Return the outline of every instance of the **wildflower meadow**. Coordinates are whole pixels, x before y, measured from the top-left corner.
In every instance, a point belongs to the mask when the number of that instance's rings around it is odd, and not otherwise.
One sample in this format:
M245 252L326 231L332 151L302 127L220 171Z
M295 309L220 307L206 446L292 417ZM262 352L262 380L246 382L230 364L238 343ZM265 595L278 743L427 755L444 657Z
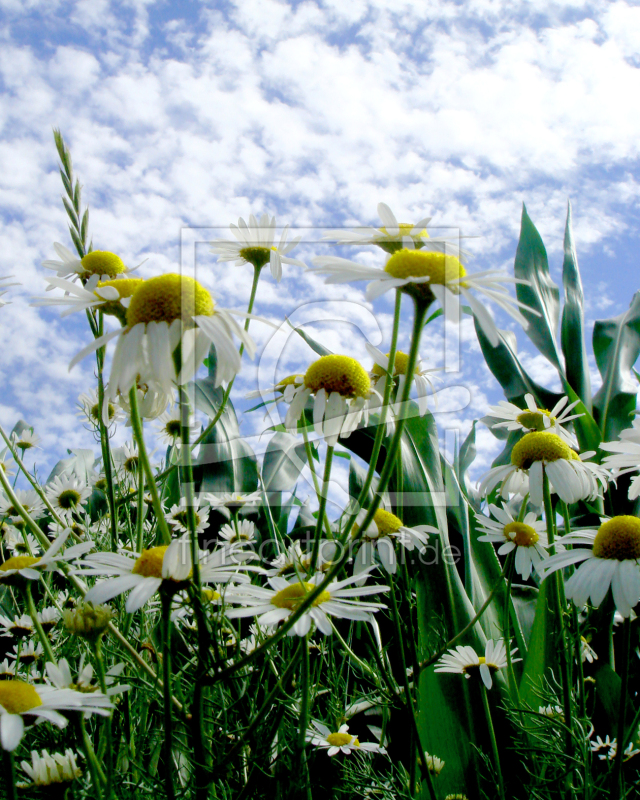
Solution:
M385 203L377 205L381 224L326 232L336 254L307 254L298 237L268 214L249 215L206 246L251 291L248 308L222 307L200 279L177 264L173 272L144 277L112 251L94 249L93 231L66 143L54 132L68 224L42 267L42 291L30 301L87 323L69 366L90 363L94 379L77 401L95 449L63 454L47 479L38 465L40 433L23 420L1 435L0 702L1 790L5 798L154 798L206 800L358 798L442 800L617 800L640 797L640 720L637 604L640 600L640 421L636 415L640 345L640 293L625 313L585 329L583 291L568 207L561 289L551 278L544 243L524 208L512 273L467 267L474 242L430 234L429 220L400 221ZM294 324L284 295L281 320L260 315L261 286L278 283L285 271L295 272L301 285L318 276L372 302L386 294L394 303L392 335L361 364L348 351L331 352L309 327ZM451 329L472 319L483 360L505 395L446 458L434 416L439 375L431 360L430 327ZM260 356L254 337L256 328L285 332L306 348L309 362L299 374L277 374L234 405L230 396L237 376ZM560 393L535 382L517 355L515 325L558 372ZM477 431L483 426L505 445L488 472L474 470ZM331 477L347 465L347 500L337 512ZM249 419L267 444L258 455L243 432ZM589 352L594 354L602 386L592 395ZM20 276L1 279L3 306ZM407 353L399 349L401 331L409 331ZM114 445L117 431L127 430L126 444Z

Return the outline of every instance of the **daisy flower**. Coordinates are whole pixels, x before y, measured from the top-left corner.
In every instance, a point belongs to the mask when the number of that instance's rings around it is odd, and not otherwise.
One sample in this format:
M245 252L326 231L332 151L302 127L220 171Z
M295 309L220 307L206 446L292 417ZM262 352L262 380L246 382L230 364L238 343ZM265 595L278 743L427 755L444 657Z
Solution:
M312 363L305 373L304 382L296 387L285 420L285 427L291 431L295 431L309 400L313 397L313 420L316 433L330 446L336 446L339 437L347 438L362 420L366 424L368 413L368 402L371 395L371 381L365 370L355 359L342 355L325 355Z
M437 399L434 386L431 377L432 373L439 371L439 369L423 369L420 359L418 357L412 379L414 383L418 397L418 408L421 417L428 411L428 394L432 395L437 407ZM382 397L388 372L389 358L378 349L366 342L366 347L374 362L371 373L374 381L374 388ZM395 354L394 361L394 378L398 378L396 394L396 400L402 396L407 378L408 354L398 350ZM374 409L374 401L369 406Z
M231 514L255 512L262 504L263 498L261 492L257 491L249 494L235 493L207 493L203 496L210 504L212 509L224 515L227 519L231 519Z
M158 436L163 443L169 446L173 446L180 443L182 432L181 411L178 406L172 411L165 411L157 417L155 427L158 433ZM200 426L195 420L192 414L189 414L187 425L189 433L189 441L193 441L197 436L200 430Z
M394 548L394 540L407 550L411 551L415 548L420 552L424 552L430 533L438 533L438 529L428 525L422 525L411 528L404 526L399 518L390 512L383 509L378 509L369 525L362 535L360 547L356 556L354 566L354 575L364 580L375 564L376 553L385 570L391 574L395 574L397 570L397 561ZM366 515L366 510L362 509L358 514L352 530L352 536L356 536L359 530L359 526Z
M126 314L128 305L133 294L145 281L140 278L122 278L111 280L101 280L97 274L91 276L83 286L68 280L57 278L48 278L47 293L55 288L62 289L65 293L61 296L48 295L32 297L30 304L35 307L59 306L64 309L60 316L65 317L71 314L92 309L97 309L108 315L116 317L122 325L126 325Z
M54 248L60 260L46 260L41 264L46 268L56 271L58 278L66 278L71 276L79 278L84 282L95 275L100 279L105 280L115 279L118 275L122 275L130 271L125 265L121 258L115 254L107 251L93 251L80 258L59 243L54 243Z
M8 653L8 657L13 661L13 667L16 668L18 663L22 665L29 666L33 664L41 658L44 653L42 645L39 641L36 646L33 641L29 641L26 645L14 645L12 652Z
M54 628L60 618L60 612L53 606L42 609L37 615L44 633L47 633Z
M287 243L288 225L283 229L278 246L274 244L275 239L276 219L265 214L258 221L252 213L249 218L249 225L240 217L237 226L231 223L230 230L237 240L218 240L211 242L211 252L218 254L218 262L235 261L236 266L250 263L258 270L269 262L272 275L278 283L282 278L282 263L306 267L303 262L288 256L300 241L301 237L296 238Z
M33 685L20 680L0 680L0 743L3 749L10 752L16 749L23 737L25 724L48 721L60 728L66 727L68 719L60 713L72 711L99 714L107 717L113 707L107 697L98 691L88 695L69 689L59 689L37 684Z
M25 428L20 434L12 433L11 438L13 445L24 451L39 446L41 439L38 435L34 433L33 429Z
M39 495L33 490L14 489L14 494L21 505L34 520L39 518L44 515L45 506ZM22 522L22 518L19 514L18 510L9 499L0 494L0 514L4 517L9 517L13 523L18 522Z
M112 451L112 459L117 470L121 470L127 475L137 480L139 469L139 456L137 448L137 443L134 441L124 443L122 447L116 448Z
M493 468L481 479L478 490L482 497L488 494L500 484L500 494L506 498L511 493L524 495L529 491L531 502L538 507L543 504L543 469L548 477L552 488L565 503L574 503L582 499L594 499L607 484L609 477L607 470L597 465L583 460L594 455L593 451L577 454L558 434L547 432L531 432L526 434L514 446L511 453L511 464Z
M68 527L51 545L43 556L34 556L22 555L12 556L0 565L0 584L11 585L19 585L23 579L37 580L41 577L43 572L55 571L58 567L58 562L64 562L74 560L94 547L93 542L86 542L74 545L61 552L62 548L71 532Z
M640 471L640 417L635 417L632 428L625 429L619 435L619 441L601 443L600 448L614 454L603 458L602 464L611 469L614 477ZM628 496L632 501L640 496L640 475L635 475L629 487Z
M98 393L95 389L82 394L78 398L78 404L79 408L78 415L82 418L86 418L94 427L98 427L102 416L99 402ZM106 415L107 419L106 425L111 425L124 420L125 415L120 407L116 404L108 402Z
M143 607L162 585L175 591L179 590L184 583L190 579L192 572L191 550L188 537L183 537L173 540L169 546L158 546L143 550L138 557L130 557L122 554L106 552L89 553L78 565L85 569L76 569L76 573L89 577L105 575L109 578L98 583L85 594L85 601L95 605L104 603L125 592L132 590L127 599L125 607L127 613L132 613Z
M425 760L428 770L433 773L437 777L441 772L445 765L445 761L436 756L430 754L425 752Z
M616 738L610 739L608 733L603 741L600 736L597 736L595 741L588 742L592 753L598 753L598 759L603 760L614 759L617 748L617 742Z
M187 504L185 497L181 497L179 504L173 504L170 512L167 516L167 522L176 531L180 533L189 533ZM196 533L203 533L209 525L209 506L200 508L201 499L196 497L192 506L195 518Z
M20 639L33 635L34 631L33 622L31 618L28 614L24 614L19 617L16 615L13 620L0 614L0 636L11 636Z
M337 732L332 733L328 727L319 721L312 720L310 728L306 731L306 741L318 749L327 749L327 754L331 757L341 752L347 755L353 752L377 752L384 753L385 749L376 743L362 743L354 736L348 733L349 725L343 724Z
M535 567L543 581L555 571L571 565L581 565L565 583L565 595L579 607L583 607L590 597L593 607L601 605L610 587L616 608L624 618L629 618L632 609L640 599L640 519L633 516L622 515L603 521L598 530L581 530L558 539L561 544L582 545L588 546L569 550L550 557Z
M598 659L597 653L593 649L587 639L583 636L581 636L580 646L581 650L581 661L591 663Z
M83 665L84 655L80 662L79 671L75 679L72 673L67 659L63 658L59 660L57 664L50 662L45 663L47 674L52 684L58 689L74 689L86 694L96 693L100 688L94 680L94 670L91 664ZM115 695L122 694L131 689L131 685L123 684L116 684L116 679L120 677L126 666L123 662L110 667L105 676L105 683L107 687L106 695L110 697Z
M405 223L399 223L388 205L382 202L377 205L378 213L383 223L383 227L377 228L367 226L345 229L331 230L324 234L323 238L332 240L341 245L357 245L374 244L391 254L401 249L405 240L411 240L416 245L421 246L424 239L430 238L426 228L432 217L425 217L415 224ZM431 242L437 242L444 241L444 239L431 239Z
M82 773L77 765L76 754L72 749L67 749L64 754L56 753L51 755L45 749L40 756L37 751L31 751L31 763L23 760L20 765L22 769L31 780L31 784L17 784L18 788L43 787L69 783L81 777Z
M79 512L91 495L91 488L85 485L77 478L56 476L44 487L45 493L51 504L56 511L63 519L68 520L74 513Z
M248 545L257 543L257 536L256 527L253 522L246 520L234 521L230 524L226 524L222 526L218 534L224 545Z
M489 406L489 412L483 420L492 429L504 428L509 431L519 430L525 432L552 432L559 436L568 444L577 447L575 439L572 434L562 427L566 423L584 415L580 414L570 415L570 411L580 402L579 399L568 405L569 398L565 396L558 401L551 411L544 409L538 408L532 394L528 393L524 397L526 408L524 409L506 401L500 401L497 406Z
M262 389L253 390L246 393L245 398L249 399L260 398L266 403L266 398L270 395L275 395L274 400L269 402L278 402L283 401L287 403L291 402L296 391L304 382L304 374L300 374L296 373L285 377L272 386Z
M485 656L478 656L473 648L469 646L458 646L440 658L436 665L435 672L463 674L468 679L477 669L482 680L487 689L492 689L492 673L507 666L506 648L503 640L494 641L490 639L485 643ZM517 648L513 648L511 652L512 656L517 652ZM512 661L520 661L520 658L512 658Z
M269 576L283 576L289 573L308 576L312 571L311 566L311 552L303 552L300 543L296 540L282 553L270 562L270 568L265 572ZM338 550L338 542L324 539L319 544L318 555L313 572L326 572L334 563Z
M119 393L125 395L139 381L160 389L166 394L171 395L175 384L181 385L191 380L213 343L217 353L216 386L233 378L241 369L241 356L234 343L233 335L240 340L251 358L256 354L254 341L233 318L233 313L217 307L209 291L192 278L176 274L165 274L145 281L134 293L127 309L126 326L96 339L75 356L70 365L70 369L87 355L108 343L113 337L118 337L105 398L106 402L113 401ZM177 371L174 355L179 348L181 366Z
M538 564L548 555L545 549L548 545L545 523L537 520L537 515L533 512L528 512L522 521L518 521L513 515L508 505L502 508L489 503L489 510L495 520L476 512L475 517L483 535L478 537L478 541L497 543L501 544L498 550L498 555L506 555L515 550L515 570L525 580L529 578L532 568Z
M296 576L290 582L280 577L267 578L270 588L266 588L250 585L228 591L225 598L227 602L241 604L243 608L234 608L227 612L227 618L256 616L258 624L272 627L288 618L300 605L308 594L323 580L323 576L319 574L302 583ZM329 617L368 621L373 613L384 607L381 603L363 602L354 598L388 591L390 587L377 585L348 588L358 580L357 575L344 580L330 583L326 589L316 598L288 632L289 636L295 635L304 636L310 631L313 622L324 635L330 634L332 629Z
M500 340L495 324L486 307L473 295L472 290L498 305L526 329L529 321L519 312L518 305L534 313L538 313L509 295L503 283L529 283L494 270L489 270L470 275L456 256L448 253L421 249L413 249L413 241L405 238L403 248L391 255L383 269L361 265L346 259L330 256L317 257L312 260L317 266L309 271L328 275L326 283L346 283L358 281L369 281L365 297L371 301L392 289L399 288L423 303L429 305L436 300L440 302L446 319L456 324L460 322L461 299L467 302L471 308L478 323L493 346L497 346Z

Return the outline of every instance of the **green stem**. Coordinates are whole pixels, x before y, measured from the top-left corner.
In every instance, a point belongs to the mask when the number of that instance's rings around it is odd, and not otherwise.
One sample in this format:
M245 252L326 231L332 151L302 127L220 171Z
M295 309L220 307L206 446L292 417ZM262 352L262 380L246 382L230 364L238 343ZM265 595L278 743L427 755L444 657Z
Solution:
M498 780L499 792L500 800L505 800L505 793L503 780L500 763L499 753L488 700L486 688L481 679L480 681L480 687L482 700L490 741L492 756Z
M507 664L507 670L510 692L512 699L519 704L519 694L518 685L515 677L511 653L510 638L510 614L511 592L515 560L515 549L507 557L507 585L505 595L505 600L503 614L503 635L505 644Z
M89 769L94 790L97 800L101 800L102 796L102 787L106 782L106 777L98 761L85 725L85 721L82 712L74 712L73 716L79 741L85 757L86 763Z
M104 739L106 746L106 772L107 782L105 791L107 799L111 797L112 793L113 763L112 719L111 715L103 719L103 725ZM102 639L100 636L95 642L95 647L94 651L95 655L99 685L102 692L106 697L107 693L106 673L102 649ZM102 756L103 747L99 747L99 751Z
M319 497L319 507L312 552L310 563L310 570L313 571L316 567L320 544L323 523L328 496L331 471L334 450L333 446L327 445L327 451L325 461L322 490Z
M622 633L622 659L621 682L617 738L617 748L612 779L613 793L618 789L618 793L621 798L625 796L624 779L622 768L624 752L627 701L629 674L630 634L631 626L630 617L624 618Z
M135 553L141 553L144 546L144 521L146 509L144 499L144 481L143 466L139 459L138 468L138 480L136 524L136 530Z
M102 346L96 353L96 357L98 372L98 419L101 448L107 488L107 498L110 516L111 546L112 553L118 550L118 541L117 520L110 445L108 429L103 420L104 388L103 370L106 347ZM101 310L98 315L99 319L97 335L101 336L103 332L103 314Z
M169 545L171 541L171 535L167 524L151 466L149 460L144 440L142 422L139 412L137 397L137 389L135 385L130 391L129 395L129 399L131 411L130 415L134 437L138 445L139 458L142 463L143 469L152 499L153 506L156 517L158 527L165 545Z
M304 442L305 452L315 491L317 497L321 497L321 489L315 467L312 448L309 440L306 426L302 426L301 430ZM325 513L323 517L323 522L327 536L327 538L332 539L333 535L328 518Z
M586 704L581 639L577 606L573 603L571 604L572 618L572 626L575 637L575 653L578 675L578 712L581 719L584 719L586 715ZM571 533L570 517L568 506L565 502L561 504L564 522L564 534L565 536Z
M55 665L57 663L49 640L41 625L33 599L31 591L31 584L28 579L24 585L24 595L28 612L32 620L39 639L43 647L47 660L51 662Z
M298 735L298 745L301 773L305 782L305 791L308 799L311 797L310 780L306 755L306 734L308 726L309 706L309 691L310 687L309 676L309 634L301 641L301 645L304 649L302 661L301 680L301 706Z
M235 375L228 384L224 392L222 401L217 413L211 421L198 437L194 440L193 447L194 447L206 438L218 422L224 411L233 385L235 380ZM254 266L254 274L249 303L246 314L251 314L253 309L257 288L262 267L260 266ZM250 324L250 318L246 318L243 330L248 331ZM239 349L240 356L242 356L244 349L244 345L242 342Z
M17 800L18 797L16 787L15 765L13 752L9 752L3 749L2 748L3 758L3 763L4 767L3 772L3 776L8 800Z
M175 793L173 779L173 760L171 690L171 681L172 677L171 670L171 609L172 597L171 592L161 590L162 610L162 629L163 647L162 658L163 664L164 702L163 706L164 714L164 743L165 765L166 794L168 800L175 800Z

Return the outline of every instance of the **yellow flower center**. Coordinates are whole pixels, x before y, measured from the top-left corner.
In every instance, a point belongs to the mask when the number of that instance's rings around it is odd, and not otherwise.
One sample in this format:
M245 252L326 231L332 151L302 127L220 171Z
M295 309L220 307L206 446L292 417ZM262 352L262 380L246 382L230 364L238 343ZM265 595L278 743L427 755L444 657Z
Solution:
M615 559L620 561L640 558L640 521L637 517L626 515L620 515L612 518L601 525L596 535L593 546L593 555L599 558L608 559Z
M378 529L380 535L383 536L397 532L402 526L402 521L395 515L383 509L378 509L375 513L373 519Z
M133 574L138 574L147 577L162 578L162 570L163 558L169 546L158 546L143 550L140 556L136 561L132 571Z
M42 705L42 700L32 685L19 680L5 680L0 683L0 704L8 713L15 714L20 714L26 712L35 707Z
M304 377L304 385L316 394L323 387L328 394L336 392L345 398L368 397L370 392L370 378L362 366L353 358L341 355L326 355L311 364Z
M516 419L525 429L541 432L546 430L544 423L544 417L548 418L551 424L555 423L556 418L551 416L550 412L544 409L538 409L535 411L527 410L523 412L516 417Z
M177 319L189 321L195 316L212 316L214 312L214 302L209 292L192 278L171 273L147 280L133 293L126 317L127 324L131 327L139 323L148 323L153 321L170 323Z
M271 600L271 604L279 608L285 608L291 610L295 610L303 601L309 592L315 589L315 585L309 582L290 585L278 592ZM312 602L312 606L317 606L329 600L331 596L328 591L324 591Z
M401 351L396 351L394 362L394 376L404 375L407 373L408 361L408 355ZM380 377L386 374L385 370L378 364L374 364L372 370L372 374L377 377ZM418 373L418 367L416 366L414 373ZM389 357L389 353L387 353L387 358Z
M358 739L347 733L331 733L326 738L326 740L330 745L338 747L351 744L356 747L360 746Z
M0 571L18 570L30 567L39 560L39 558L24 555L26 556L14 556L6 560L0 567Z
M539 535L533 527L518 521L506 524L503 532L506 539L513 542L520 547L529 547L535 545L539 539Z
M179 420L170 420L164 425L164 430L167 435L173 438L177 438L181 433L181 424Z
M534 462L539 461L553 462L560 459L571 460L579 460L574 452L560 437L555 434L542 432L532 432L525 435L513 448L511 456L511 463L518 468L528 470Z
M104 281L100 281L97 286L99 288L110 286L117 290L121 299L124 298L131 297L134 293L145 281L141 278L130 278L126 279L117 279Z
M99 423L102 416L101 413L100 406L97 402L96 404L92 405L89 411L90 416L95 422ZM113 404L109 403L108 406L108 418L110 422L115 416L115 408Z
M77 507L81 499L80 493L72 489L68 489L61 492L57 499L57 503L59 507L65 510L73 510Z
M206 588L202 590L202 599L208 602L213 602L221 599L221 595L216 591L210 588Z
M390 257L384 270L394 278L404 279L429 277L429 282L418 284L409 284L402 288L407 292L415 294L424 299L434 299L429 284L446 285L449 290L456 294L459 293L459 285L466 286L462 280L467 272L457 257L439 252L431 251L401 249Z
M299 379L305 377L301 374L294 374L284 378L277 383L275 387L276 391L283 392L286 387L290 385L295 385L299 380Z
M386 240L377 239L376 244L391 255L404 247L402 241L403 237L410 237L415 241L417 248L422 246L421 238L429 238L427 230L423 229L412 236L411 232L414 226L408 223L398 223L399 233L393 235L389 234L385 226L377 229L387 237Z
M104 251L94 251L84 256L81 260L82 266L87 274L107 275L111 278L126 271L126 267L121 258L112 252Z
M275 247L268 248L264 247L245 247L239 251L239 255L256 268L261 269L264 265L270 261L270 256L271 250L276 250Z

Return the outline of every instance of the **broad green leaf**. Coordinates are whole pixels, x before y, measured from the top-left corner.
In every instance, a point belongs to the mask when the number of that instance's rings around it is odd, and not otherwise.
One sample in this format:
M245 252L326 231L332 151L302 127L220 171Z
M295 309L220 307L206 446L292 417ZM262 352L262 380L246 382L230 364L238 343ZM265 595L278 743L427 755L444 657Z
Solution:
M595 416L602 432L604 442L615 440L620 432L632 424L632 413L635 409L638 384L631 370L640 354L640 291L633 296L629 309L624 313L612 319L597 321L594 326L593 337L593 348L598 368L602 376L602 386L593 399Z
M546 251L540 235L529 217L523 203L520 237L514 264L514 273L516 278L528 281L530 285L516 284L516 294L519 301L538 312L539 316L523 308L519 309L530 324L525 332L541 353L546 356L559 371L563 371L556 342L559 314L559 290L550 275Z
M544 679L550 677L549 670L557 668L558 649L560 645L558 635L558 624L550 605L553 594L552 579L547 579L540 585L535 608L535 615L531 631L527 655L524 661L522 676L520 682L520 697L523 704L527 704L537 711L540 704L539 693L543 686Z
M263 486L267 492L274 492L291 491L306 463L304 444L296 437L290 434L278 432L272 437L267 446L264 457L262 471Z
M565 382L565 390L570 402L579 401L577 405L572 409L571 414L582 414L582 416L574 420L573 423L580 447L581 452L594 450L597 452L602 439L600 429L591 414L570 385Z
M510 331L498 330L499 344L494 348L478 324L474 321L478 340L487 365L502 387L507 400L514 403L524 405L524 395L531 392L540 408L552 408L561 396L549 391L535 382L528 374L518 359L515 335ZM521 398L520 404L517 399Z
M563 283L564 289L564 303L561 326L561 345L565 362L565 372L567 381L586 408L591 413L591 394L590 377L584 330L584 295L573 238L571 207L570 202L568 205L564 239Z
M194 479L198 487L198 491L220 493L229 492L250 493L258 488L258 475L256 458L250 446L241 438L233 405L228 401L224 411L214 428L200 445L197 462L194 466ZM192 405L212 418L217 414L224 393L221 387L215 388L213 378L197 379L187 387Z

